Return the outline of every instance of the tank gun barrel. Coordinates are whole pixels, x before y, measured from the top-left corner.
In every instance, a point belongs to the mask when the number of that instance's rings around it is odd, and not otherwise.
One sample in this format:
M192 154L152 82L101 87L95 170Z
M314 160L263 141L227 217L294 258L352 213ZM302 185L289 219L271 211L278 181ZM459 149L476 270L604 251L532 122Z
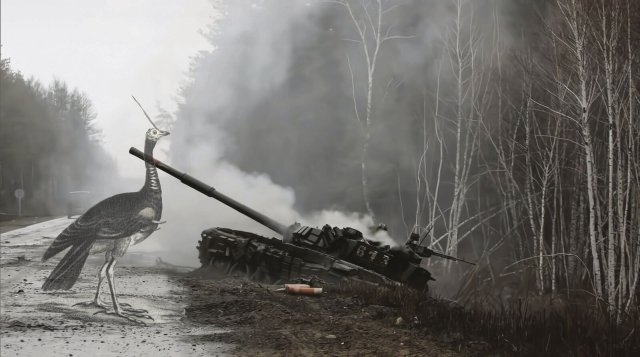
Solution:
M473 265L477 265L476 263L470 262L466 260L448 255L438 252L432 250L424 246L419 245L414 242L416 241L409 241L405 246L411 249L417 254L422 257L426 257L435 256L446 259L454 261L458 261Z
M442 258L454 261L458 261L472 265L477 265L477 264L463 259L451 256L436 252L432 250L431 250L430 254L433 256L437 256Z
M284 236L287 231L287 226L237 201L218 191L214 188L195 178L185 172L181 172L170 166L150 156L146 155L135 147L131 147L128 152L138 158L154 165L159 169L176 178L182 183L202 193L207 196L215 199L263 225Z
M223 228L214 228L203 231L198 249L201 262L211 267L213 260L227 262L231 268L244 265L246 271L252 271L252 277L258 271L271 282L283 277L290 280L294 275L307 274L315 274L326 270L329 279L353 279L381 284L404 284L422 291L427 289L427 283L433 279L429 271L420 266L420 256L405 249L396 249L371 242L364 238L361 232L350 227L338 228L327 224L320 228L305 226L295 223L290 226L286 226L259 212L219 192L215 188L148 155L131 146L129 153L171 175L187 186L230 207L282 235L282 239L262 237L251 233L230 230Z

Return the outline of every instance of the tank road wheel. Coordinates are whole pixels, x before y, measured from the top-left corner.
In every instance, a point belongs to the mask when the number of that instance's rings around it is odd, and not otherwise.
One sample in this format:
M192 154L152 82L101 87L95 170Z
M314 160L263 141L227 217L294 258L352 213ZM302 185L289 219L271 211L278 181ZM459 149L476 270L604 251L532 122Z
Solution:
M251 280L264 283L268 283L268 276L269 275L265 274L264 268L260 267L257 267L257 268L250 277L250 281Z
M243 276L250 280L271 284L276 284L304 276L317 276L327 282L338 282L347 279L359 280L378 285L389 284L404 284L416 290L426 292L428 281L433 280L429 272L411 260L412 256L406 257L396 251L380 250L349 236L343 237L344 249L330 254L316 247L288 242L284 242L280 239L263 237L256 234L224 228L210 228L202 232L198 248L200 260L205 271L211 271L213 276L219 277L225 275ZM379 257L376 261L363 260L362 256ZM397 260L400 264L392 265ZM382 259L385 257L392 261Z
M212 260L212 264L210 266L212 269L217 270L221 270L227 266L228 262L229 261L225 261L222 257L212 257L211 262Z
M245 278L249 280L251 280L251 278L255 272L257 270L251 266L252 265L246 264L245 267Z
M249 280L255 281L267 284L276 284L281 280L279 275L271 273L266 268L262 266L258 266L248 277Z
M229 264L226 270L226 274L229 275L235 275L233 276L242 275L248 277L249 271L249 267L245 261L241 258Z

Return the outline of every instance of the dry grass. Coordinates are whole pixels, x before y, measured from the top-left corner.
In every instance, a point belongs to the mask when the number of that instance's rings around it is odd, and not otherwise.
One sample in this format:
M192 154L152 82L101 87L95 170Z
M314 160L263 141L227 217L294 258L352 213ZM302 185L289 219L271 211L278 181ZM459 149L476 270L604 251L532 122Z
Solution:
M447 337L455 336L455 342L482 340L489 344L492 350L499 354L513 355L584 356L640 356L640 311L637 309L621 323L616 323L603 309L584 303L578 304L558 303L558 299L549 299L548 304L541 304L540 298L519 299L510 304L488 304L481 296L477 296L463 306L441 299L433 298L405 287L379 287L366 284L351 284L338 287L338 292L358 297L364 305L384 305L398 308L400 314L405 320L414 322L411 326L424 329L425 333Z

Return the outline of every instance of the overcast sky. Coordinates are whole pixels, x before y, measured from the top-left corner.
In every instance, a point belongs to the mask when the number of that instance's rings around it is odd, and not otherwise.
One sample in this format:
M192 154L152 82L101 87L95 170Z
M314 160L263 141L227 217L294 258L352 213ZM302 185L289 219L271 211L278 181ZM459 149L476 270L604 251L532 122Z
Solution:
M211 22L214 11L208 0L165 0L161 1L145 0L2 0L0 4L2 57L11 59L12 69L21 71L26 78L32 76L48 85L55 77L86 93L95 105L99 127L103 130L105 148L116 159L123 176L138 176L139 163L127 153L129 146L143 147L144 132L150 126L130 96L135 95L150 115L156 114L158 106L174 112L178 89L185 80L190 58L200 50L212 49L199 32Z

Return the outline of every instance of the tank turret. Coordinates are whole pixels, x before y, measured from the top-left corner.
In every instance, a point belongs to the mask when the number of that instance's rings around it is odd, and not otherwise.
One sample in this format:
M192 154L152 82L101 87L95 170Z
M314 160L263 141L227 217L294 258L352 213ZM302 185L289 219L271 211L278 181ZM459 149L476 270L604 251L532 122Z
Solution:
M361 231L348 227L333 227L327 224L321 228L306 226L296 223L287 226L243 204L220 192L213 187L152 157L145 156L143 152L133 147L129 151L132 155L153 164L159 169L178 179L184 184L206 195L219 201L281 235L281 239L264 237L252 233L224 228L210 228L202 232L198 248L200 261L204 268L221 268L228 272L243 272L250 278L266 281L272 283L303 277L316 276L324 280L336 282L346 279L353 279L377 283L404 284L419 290L426 290L428 282L433 279L429 271L421 266L422 257L435 256L456 260L460 259L435 252L419 244L413 235L404 246L395 247L383 246L376 242L365 238Z

